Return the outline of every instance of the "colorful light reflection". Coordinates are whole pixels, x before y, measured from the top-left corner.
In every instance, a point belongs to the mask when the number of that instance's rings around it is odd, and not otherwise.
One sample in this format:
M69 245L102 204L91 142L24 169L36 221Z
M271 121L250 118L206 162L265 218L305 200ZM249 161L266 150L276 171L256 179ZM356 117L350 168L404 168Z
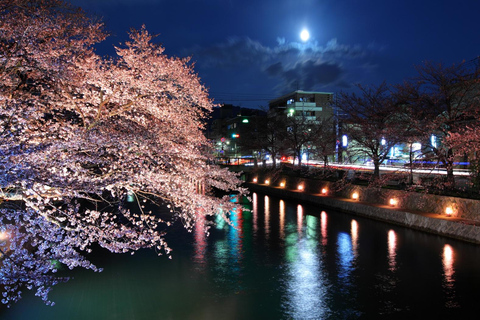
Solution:
M351 228L352 244L352 248L353 254L356 258L357 254L358 246L358 224L356 220L352 220L351 223Z
M454 252L451 246L447 244L444 247L442 258L442 261L445 278L445 283L449 286L453 285L454 281L453 277L455 272L453 264L454 264Z
M279 225L280 239L285 239L285 202L282 200L280 200L279 205Z
M388 258L389 270L393 272L394 271L396 270L396 253L397 241L397 237L396 233L392 230L389 230L388 235Z
M325 246L327 245L327 213L324 211L322 211L320 216L321 218L321 231L322 241L322 245Z
M264 199L264 207L265 219L264 226L266 239L268 239L270 235L270 200L268 196L265 196Z
M303 224L303 209L302 205L298 205L297 208L297 231L300 238L302 234Z

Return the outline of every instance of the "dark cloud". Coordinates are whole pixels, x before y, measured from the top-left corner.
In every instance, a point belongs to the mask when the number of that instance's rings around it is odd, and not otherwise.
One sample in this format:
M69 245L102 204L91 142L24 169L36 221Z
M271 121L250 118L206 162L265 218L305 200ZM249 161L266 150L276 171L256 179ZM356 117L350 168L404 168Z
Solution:
M242 38L234 37L227 40L227 42L218 44L208 47L196 47L184 52L187 54L193 53L194 60L198 60L202 67L217 67L226 68L242 66L257 65L261 64L267 61L271 55L271 49L264 46L259 42L246 37Z
M364 48L358 45L353 46L338 43L337 39L332 39L323 46L313 41L306 43L288 42L283 38L277 38L277 45L273 47L266 46L247 37L234 37L225 42L208 47L196 47L188 51L197 62L197 66L202 69L233 69L246 71L253 69L260 71L266 79L274 80L276 89L289 90L299 88L307 90L320 90L327 87L344 87L357 80L353 79L346 80L346 76L358 72L358 66L373 65L366 62L378 48Z
M273 64L266 68L265 71L270 77L277 77L283 81L278 85L292 89L301 88L307 90L313 90L320 86L327 85L338 82L343 72L342 67L337 64L329 62L324 63L311 60L307 60L295 64L292 68L284 68L281 62Z

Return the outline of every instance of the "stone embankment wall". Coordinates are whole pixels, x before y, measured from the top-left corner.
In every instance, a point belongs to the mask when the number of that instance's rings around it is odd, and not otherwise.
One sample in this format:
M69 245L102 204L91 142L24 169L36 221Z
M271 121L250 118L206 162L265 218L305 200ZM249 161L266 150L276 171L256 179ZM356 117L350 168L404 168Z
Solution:
M247 185L250 189L288 198L292 198L333 208L342 211L437 234L475 243L480 244L480 225L480 209L480 201L460 198L440 196L394 190L369 188L364 186L350 185L336 192L332 182L315 180L286 176L271 177L267 176L250 176L246 178ZM393 207L389 205L389 201L392 197L399 202ZM445 207L451 207L453 211L452 215L447 217ZM359 199L355 201L350 198L354 191L358 193ZM320 194L323 187L329 191L327 195ZM303 186L303 190L298 190L299 185ZM281 183L285 183L283 187L279 187Z

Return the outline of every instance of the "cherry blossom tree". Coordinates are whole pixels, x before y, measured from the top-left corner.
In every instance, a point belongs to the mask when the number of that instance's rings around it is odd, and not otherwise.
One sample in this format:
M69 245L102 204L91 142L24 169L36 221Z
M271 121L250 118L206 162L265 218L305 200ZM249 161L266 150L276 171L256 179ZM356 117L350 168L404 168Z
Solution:
M480 67L469 68L465 63L449 66L445 66L439 63L427 62L417 68L418 76L402 85L397 87L397 95L400 102L411 111L407 113L410 115L409 123L417 134L424 147L423 152L425 157L438 162L445 167L447 172L446 181L446 188L452 188L455 184L455 178L453 172L455 159L462 154L457 152L459 148L446 141L449 134L462 131L472 118L472 113L478 104L478 88L480 76Z
M207 215L221 215L228 220L228 213L237 206L227 198L213 196L215 190L245 194L236 175L212 165L208 143L202 133L205 118L212 109L213 104L189 60L169 57L145 29L131 31L130 41L116 48L117 58L102 58L95 53L94 45L106 38L102 24L87 17L82 11L59 0L0 0L0 181L2 203L0 207L0 280L4 288L2 303L9 304L20 299L22 289L36 290L36 294L49 304L48 293L54 284L66 280L55 277L56 261L70 268L81 267L99 271L87 258L92 246L98 245L116 253L132 253L141 248L155 248L159 254L172 253L164 238L171 221L160 218L154 210L146 210L153 204L169 207L173 218L180 218L186 228L191 231L197 220ZM138 204L136 210L130 210L126 200L130 197Z

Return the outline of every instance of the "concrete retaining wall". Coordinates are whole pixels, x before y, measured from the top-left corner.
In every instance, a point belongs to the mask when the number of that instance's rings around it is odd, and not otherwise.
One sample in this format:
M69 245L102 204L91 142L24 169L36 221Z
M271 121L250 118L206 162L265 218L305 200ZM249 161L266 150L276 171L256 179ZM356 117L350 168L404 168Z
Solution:
M480 201L463 198L442 196L397 190L373 188L357 185L349 185L340 190L336 190L333 182L287 176L282 175L277 177L263 176L255 176L260 184L263 184L266 179L270 179L270 186L278 186L282 181L286 184L285 189L295 190L299 184L303 184L305 193L320 194L322 188L327 188L330 195L337 197L350 198L353 193L357 191L359 195L359 201L373 204L386 205L389 203L389 199L394 198L398 201L397 208L409 211L416 211L430 213L445 214L446 207L451 207L453 211L452 217L466 219L480 222ZM251 182L254 177L251 176L246 179Z
M359 201L354 201L346 197L341 197L338 195L334 195L323 196L319 194L312 194L305 191L295 191L282 188L246 182L247 187L253 191L257 191L278 196L316 204L352 214L399 225L440 235L474 243L480 244L480 226L475 226L475 224L458 218L447 218L446 216L435 213L427 213L418 211L410 213L407 209L393 208L383 204L373 203L362 201L374 195L363 196L365 197ZM306 183L305 179L296 182L302 182ZM352 186L353 190L360 186ZM354 191L349 189L346 193ZM415 201L411 199L407 201ZM409 203L405 201L402 203Z

